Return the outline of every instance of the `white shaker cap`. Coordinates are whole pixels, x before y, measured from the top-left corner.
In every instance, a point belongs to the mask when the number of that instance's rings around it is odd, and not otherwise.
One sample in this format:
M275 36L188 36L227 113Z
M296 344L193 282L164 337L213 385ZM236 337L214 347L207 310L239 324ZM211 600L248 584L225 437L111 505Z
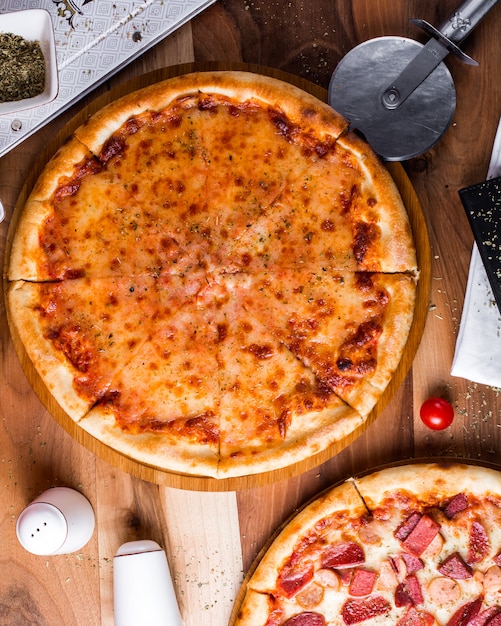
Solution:
M22 546L31 553L39 555L49 555L58 551L62 546L66 540L68 529L66 520L60 510L50 504L41 502L31 504L22 512L17 521L16 530L18 538Z

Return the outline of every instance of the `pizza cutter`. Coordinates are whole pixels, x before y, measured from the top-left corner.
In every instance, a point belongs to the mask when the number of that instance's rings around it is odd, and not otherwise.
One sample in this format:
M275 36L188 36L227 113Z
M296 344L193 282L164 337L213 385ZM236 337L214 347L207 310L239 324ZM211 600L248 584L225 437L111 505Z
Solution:
M499 0L466 0L438 29L422 19L410 19L411 23L423 29L432 38L424 45L408 38L395 36L384 36L366 41L351 50L340 62L332 75L328 92L330 105L349 120L351 129L359 131L378 154L387 161L400 161L412 158L424 153L438 141L450 125L455 111L456 95L453 78L443 61L450 51L468 65L479 65L476 61L464 53L458 46Z

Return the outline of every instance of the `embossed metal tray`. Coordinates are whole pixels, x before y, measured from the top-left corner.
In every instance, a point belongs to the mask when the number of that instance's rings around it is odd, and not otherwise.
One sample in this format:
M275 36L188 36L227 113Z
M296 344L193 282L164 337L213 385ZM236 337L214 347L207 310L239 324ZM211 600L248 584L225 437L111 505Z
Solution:
M51 120L100 83L191 19L216 0L117 0L113 2L96 0L2 0L0 13L36 8L45 9L50 13L54 28L59 81L59 91L56 99L48 104L13 114L0 114L0 157L6 153Z

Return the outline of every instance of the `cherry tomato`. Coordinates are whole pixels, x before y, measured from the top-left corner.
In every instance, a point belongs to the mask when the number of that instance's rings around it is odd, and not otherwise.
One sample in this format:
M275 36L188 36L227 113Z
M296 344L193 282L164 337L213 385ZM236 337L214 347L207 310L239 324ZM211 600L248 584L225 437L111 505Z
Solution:
M431 397L424 402L420 410L420 417L424 424L431 429L436 430L442 430L450 426L454 418L454 411L452 405L445 399L438 397Z

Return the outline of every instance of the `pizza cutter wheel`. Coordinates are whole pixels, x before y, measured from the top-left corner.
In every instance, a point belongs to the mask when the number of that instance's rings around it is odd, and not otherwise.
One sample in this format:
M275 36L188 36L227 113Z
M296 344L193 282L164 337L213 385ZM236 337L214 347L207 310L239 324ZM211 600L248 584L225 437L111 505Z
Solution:
M455 111L456 95L453 79L443 60L450 51L467 64L475 65L479 64L462 52L457 46L499 0L466 0L439 29L420 19L412 19L412 23L423 29L431 38L424 46L413 39L394 36L387 36L369 40L352 49L341 61L332 75L329 87L329 104L349 120L351 129L359 131L378 154L387 161L400 161L410 159L424 153L438 141L450 125Z

